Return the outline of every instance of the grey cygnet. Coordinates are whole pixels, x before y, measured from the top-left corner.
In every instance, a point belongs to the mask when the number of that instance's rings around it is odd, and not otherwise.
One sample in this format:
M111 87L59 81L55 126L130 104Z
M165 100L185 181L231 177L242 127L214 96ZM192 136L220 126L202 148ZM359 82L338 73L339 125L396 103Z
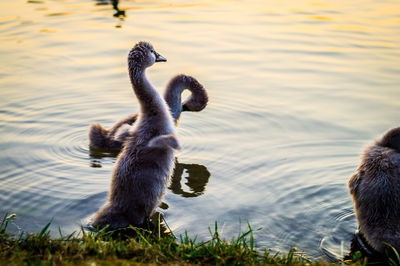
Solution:
M377 251L383 253L386 248L391 248L384 243L390 244L398 250L400 250L400 126L390 130L386 133L378 140L364 150L361 157L361 162L358 168L349 180L348 185L352 196L360 231L366 239L369 245Z
M92 225L96 228L102 228L109 224L108 230L130 226L141 226L147 217L151 215L160 204L169 178L174 166L174 150L179 149L179 144L175 134L175 128L173 119L165 101L148 81L145 75L145 69L158 62L167 60L155 52L152 45L146 42L140 42L133 47L128 56L129 74L132 86L140 105L140 109L134 126L131 131L122 151L117 158L112 177L107 203L94 215Z
M164 94L164 98L168 105L176 125L182 111L198 112L202 110L206 107L208 100L208 96L206 91L202 85L193 77L181 74L174 77L169 81ZM127 137L129 136L129 129L137 119L138 115L137 113L128 116L118 121L108 130L98 123L93 123L89 130L90 147L113 150L120 150ZM192 94L181 104L181 94L187 88Z

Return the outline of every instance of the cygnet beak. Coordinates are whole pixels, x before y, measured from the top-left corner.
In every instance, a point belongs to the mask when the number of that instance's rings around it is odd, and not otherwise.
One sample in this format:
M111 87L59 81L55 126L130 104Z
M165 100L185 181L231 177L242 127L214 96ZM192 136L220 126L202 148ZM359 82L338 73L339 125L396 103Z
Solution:
M156 58L155 62L165 62L168 60L166 59L162 56L156 52L154 52L156 56Z

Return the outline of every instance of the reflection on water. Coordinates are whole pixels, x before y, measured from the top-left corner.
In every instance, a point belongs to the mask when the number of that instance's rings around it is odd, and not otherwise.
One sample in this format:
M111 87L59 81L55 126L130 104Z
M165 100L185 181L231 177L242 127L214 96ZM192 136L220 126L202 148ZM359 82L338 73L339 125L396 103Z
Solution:
M192 197L197 197L203 194L205 190L210 177L210 173L205 166L197 164L188 164L180 163L176 160L175 168L172 176L171 177L171 182L168 188L175 194L180 195L187 198ZM184 178L188 181L184 184L191 190L189 191L185 191L182 186L182 179L184 175L188 174Z
M119 4L119 0L95 0L97 3L97 5L104 5L111 4L116 12L112 15L115 17L121 18L121 19L125 17L125 10L123 10L119 9L118 4Z
M250 222L253 228L263 228L254 235L259 248L270 248L274 251L286 251L295 246L312 258L328 258L327 249L336 259L346 254L357 225L353 216L347 216L354 209L345 183L359 163L359 155L364 146L382 132L399 124L400 74L400 2L369 0L360 1L254 0L232 1L192 0L129 0L121 1L70 0L56 1L17 0L0 2L0 204L0 215L6 212L18 214L16 222L23 230L38 231L54 217L52 229L56 232L59 225L66 232L74 231L105 202L116 155L88 149L88 126L95 121L109 127L119 118L136 112L138 108L127 74L126 55L137 40L148 40L169 60L166 64L154 66L148 70L149 81L161 92L170 77L181 72L195 76L209 91L210 103L204 111L181 116L177 133L182 145L172 182L160 210L176 236L187 231L205 241L210 236L207 228L217 220L223 230L222 235L228 239L238 234L238 218Z
M117 151L111 150L98 149L90 146L89 147L89 155L91 160L90 161L90 167L97 168L98 168L102 167L101 160L101 159L106 158L116 158L118 155L120 151L116 150Z

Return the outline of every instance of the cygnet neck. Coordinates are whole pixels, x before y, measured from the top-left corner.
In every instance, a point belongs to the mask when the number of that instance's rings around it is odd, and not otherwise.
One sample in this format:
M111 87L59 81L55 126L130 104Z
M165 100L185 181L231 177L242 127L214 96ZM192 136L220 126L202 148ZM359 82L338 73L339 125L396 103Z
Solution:
M164 98L168 105L170 109L173 118L176 123L179 118L182 111L182 107L181 96L183 90L187 89L192 93L189 97L185 102L191 101L198 102L208 102L205 100L205 94L204 89L201 84L200 84L193 78L189 76L184 75L180 74L182 75L178 75L171 79L165 91ZM197 110L192 111L198 111L202 109Z
M180 84L177 86L168 86L165 92L165 96L164 98L166 101L170 109L172 117L173 117L175 124L179 118L182 111L181 102L181 95L183 90L185 89L184 84Z
M146 67L144 67L138 64L135 64L135 62L129 61L129 74L132 86L137 98L140 104L140 108L141 114L153 116L158 115L162 113L163 107L162 102L163 100L158 93L146 78L145 71Z

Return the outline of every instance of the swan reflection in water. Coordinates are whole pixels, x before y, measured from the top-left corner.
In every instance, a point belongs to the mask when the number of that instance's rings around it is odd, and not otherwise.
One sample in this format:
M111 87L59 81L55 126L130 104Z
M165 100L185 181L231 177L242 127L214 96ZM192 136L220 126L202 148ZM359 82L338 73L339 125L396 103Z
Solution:
M94 0L96 1L96 5L106 5L110 4L112 5L114 10L116 11L113 15L114 17L123 18L127 15L125 15L125 10L120 10L118 6L119 2L119 0Z
M197 197L203 194L204 192L210 176L210 173L206 167L202 165L196 164L189 164L179 163L176 158L174 173L171 177L171 182L168 188L175 194L180 195L183 197ZM182 187L181 181L184 173L188 175L184 178L188 181L184 184L191 189L189 191L185 191Z
M211 175L207 168L203 165L197 164L191 164L181 163L175 158L175 166L173 174L171 175L171 179L170 183L168 187L174 194L187 198L193 197L197 197L203 194L206 188L208 182ZM101 159L106 158L115 158L119 155L119 151L110 151L89 147L90 162L90 166L94 168L98 168L102 167ZM187 182L182 185L182 179ZM159 207L163 209L167 209L168 207L163 208L163 206ZM189 190L183 189L188 186Z

